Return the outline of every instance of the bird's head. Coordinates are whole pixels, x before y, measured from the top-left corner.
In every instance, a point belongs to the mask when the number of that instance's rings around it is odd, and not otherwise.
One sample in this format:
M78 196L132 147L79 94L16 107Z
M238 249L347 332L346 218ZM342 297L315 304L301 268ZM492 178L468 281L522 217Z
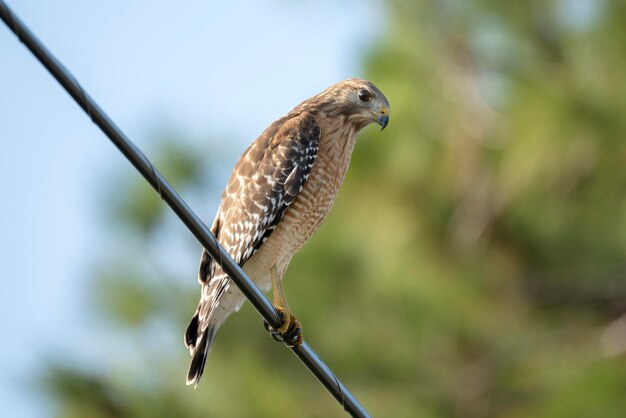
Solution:
M381 130L385 128L389 121L389 102L382 92L372 83L366 80L355 78L350 78L331 86L317 96L330 109L338 116L343 116L350 122L360 129L372 123L377 123L381 126Z

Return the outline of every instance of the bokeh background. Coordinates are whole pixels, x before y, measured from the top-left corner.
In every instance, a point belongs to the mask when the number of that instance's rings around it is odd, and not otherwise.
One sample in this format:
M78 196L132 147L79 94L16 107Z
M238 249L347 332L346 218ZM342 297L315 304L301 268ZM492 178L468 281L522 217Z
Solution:
M373 415L379 417L624 417L626 408L626 4L617 0L492 1L396 0L373 2L220 2L100 2L20 0L11 4L208 223L230 170L245 147L267 124L331 83L353 75L369 78L385 92L392 106L390 126L382 133L370 127L361 134L346 181L328 221L292 262L285 281L291 305L304 325L306 338ZM194 391L183 384L189 357L182 344L182 333L197 303L196 270L201 247L8 30L0 29L1 214L0 399L6 417L343 417L341 409L291 353L269 339L257 314L248 304L220 330L200 386Z

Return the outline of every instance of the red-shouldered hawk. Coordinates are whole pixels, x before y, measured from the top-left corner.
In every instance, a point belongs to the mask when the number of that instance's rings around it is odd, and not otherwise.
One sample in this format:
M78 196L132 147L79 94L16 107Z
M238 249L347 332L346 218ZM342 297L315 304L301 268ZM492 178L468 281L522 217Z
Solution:
M352 78L331 86L321 93L301 103L285 116L272 123L244 153L233 170L211 230L220 243L256 284L266 291L272 285L274 305L283 318L283 325L274 332L293 345L301 343L301 326L289 310L281 282L290 260L318 228L332 207L347 170L358 132L370 123L379 123L384 130L389 120L389 103L380 90L367 80ZM203 250L199 271L199 281L202 286L200 302L185 334L185 342L193 357L187 377L187 384L197 384L202 374L207 355L218 329L228 316L239 309L245 298L236 286L207 253Z

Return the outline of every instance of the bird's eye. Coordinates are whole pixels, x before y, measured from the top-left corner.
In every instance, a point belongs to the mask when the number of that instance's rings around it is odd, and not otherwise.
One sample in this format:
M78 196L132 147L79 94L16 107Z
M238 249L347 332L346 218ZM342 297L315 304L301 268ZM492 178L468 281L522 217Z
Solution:
M368 90L363 89L358 92L359 99L364 102L368 102L372 99L372 95L371 94Z

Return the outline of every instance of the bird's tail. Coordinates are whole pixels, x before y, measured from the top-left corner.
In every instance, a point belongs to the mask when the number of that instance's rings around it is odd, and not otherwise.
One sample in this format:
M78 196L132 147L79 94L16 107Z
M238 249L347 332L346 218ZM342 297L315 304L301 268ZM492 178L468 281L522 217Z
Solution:
M200 301L195 313L190 322L185 334L184 342L190 351L192 358L187 378L187 384L197 386L204 370L205 363L218 329L225 319L223 315L223 308L218 315L218 308L221 298L228 289L230 284L228 277L220 271L210 279L210 281L202 286L201 296Z
M188 372L186 384L196 387L203 373L207 357L209 353L216 334L220 324L214 320L210 319L205 329L201 331L198 318L199 313L196 312L189 325L185 334L185 345L189 348L192 355L192 360Z

